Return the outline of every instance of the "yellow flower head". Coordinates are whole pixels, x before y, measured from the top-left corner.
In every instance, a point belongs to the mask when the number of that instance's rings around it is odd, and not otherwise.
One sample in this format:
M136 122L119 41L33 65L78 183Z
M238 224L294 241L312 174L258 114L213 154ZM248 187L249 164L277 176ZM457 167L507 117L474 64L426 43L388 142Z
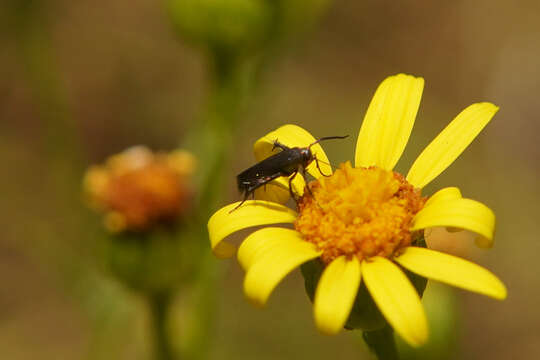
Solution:
M248 227L293 222L295 230L268 226L249 235L238 249L238 260L246 272L244 291L252 302L263 305L279 282L295 268L310 260L319 259L325 266L314 295L314 314L316 325L323 333L334 334L340 331L347 321L362 281L385 318L400 336L413 346L419 346L427 340L428 328L420 297L400 266L418 275L499 299L506 298L506 288L498 278L484 268L460 258L417 246L416 241L427 228L442 226L469 230L479 235L477 245L488 247L492 245L495 218L491 209L476 201L464 198L457 187L443 188L428 198L421 196L421 189L448 167L473 140L499 109L491 103L477 103L466 108L429 144L416 160L406 176L393 172L409 138L419 106L424 82L422 78L401 74L387 78L379 86L368 109L357 140L354 168L349 162L343 164L329 177L324 178L314 162L305 169L317 179L306 186L301 176L296 176L292 183L295 193L301 194L297 212L282 205L288 198L288 178L278 178L269 186L257 190L256 195L260 200L248 201L231 213L238 203L231 204L217 211L209 220L208 227L212 248L217 257L233 256L237 248L224 240L229 234ZM306 130L294 125L285 125L258 140L254 147L256 159L261 160L272 154L274 139L288 146L306 147L316 140ZM318 144L311 148L324 174L333 172L322 147Z

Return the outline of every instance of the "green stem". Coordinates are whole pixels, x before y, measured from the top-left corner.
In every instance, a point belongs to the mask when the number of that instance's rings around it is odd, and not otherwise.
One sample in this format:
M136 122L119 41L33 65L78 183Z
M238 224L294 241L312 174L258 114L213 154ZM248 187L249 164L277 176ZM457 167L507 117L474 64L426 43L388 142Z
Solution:
M168 338L167 323L167 317L172 294L166 293L157 293L149 296L149 302L152 320L153 324L155 360L169 360L178 359L175 355Z
M213 212L221 205L227 179L224 175L228 165L234 138L234 133L241 119L246 97L254 84L252 65L237 59L232 55L215 50L211 56L209 67L210 75L210 88L205 108L190 136L183 145L197 156L200 167L197 174L199 187L198 207L193 235L197 239L207 239L206 223ZM191 311L192 317L186 336L185 356L191 359L203 359L207 357L213 337L208 334L214 330L216 299L215 294L220 272L212 255L208 250L207 241L199 241L201 245L201 263L197 285L194 291L196 300Z
M208 66L210 85L207 101L198 121L183 146L194 153L198 158L199 168L197 174L197 182L199 186L198 213L200 217L201 223L206 223L210 215L220 206L226 179L223 175L228 165L233 144L234 136L241 118L247 96L252 88L254 77L253 64L244 59L238 59L232 55L215 50L211 53Z
M217 311L219 295L219 281L220 273L216 260L211 252L207 251L200 257L201 265L201 269L196 281L197 285L192 290L193 297L192 302L193 306L190 310L191 314L186 320L188 324L186 331L185 343L187 344L184 355L188 360L200 360L207 359L212 348L213 337L208 335L215 331L215 319L217 315Z
M386 324L386 326L380 329L371 331L363 331L363 338L365 342L373 353L376 355L379 360L398 360L399 358L396 346L392 327Z

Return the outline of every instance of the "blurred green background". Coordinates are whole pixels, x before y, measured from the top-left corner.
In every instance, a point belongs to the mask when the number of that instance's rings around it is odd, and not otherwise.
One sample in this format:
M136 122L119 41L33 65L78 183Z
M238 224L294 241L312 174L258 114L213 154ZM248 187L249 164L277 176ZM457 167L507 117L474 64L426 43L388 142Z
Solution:
M132 145L145 144L155 149L172 149L178 144L203 106L208 80L202 53L177 38L163 3L149 0L71 1L62 0L36 1L3 0L0 8L0 356L5 359L150 359L146 327L148 316L138 297L85 262L92 252L92 232L76 222L83 206L79 193L80 183L66 180L82 176L84 168ZM356 1L336 0L318 26L282 49L267 69L238 129L233 161L227 167L227 202L238 199L234 183L235 175L253 163L252 144L259 136L285 123L295 123L309 130L315 137L348 134L352 139L324 144L332 162L352 159L356 134L375 88L385 77L402 71L426 78L424 95L411 140L397 170L405 171L422 149L460 111L473 102L490 101L502 107L494 119L457 162L425 190L426 195L443 186L459 186L464 196L479 200L493 208L498 218L495 245L491 251L477 250L466 234L455 235L445 244L436 245L473 260L496 273L508 287L509 298L501 303L470 293L429 286L424 301L434 308L430 321L437 321L441 306L456 316L448 358L467 359L540 358L540 244L538 240L540 151L539 143L540 49L540 3L536 1ZM212 359L370 358L358 335L345 332L333 338L317 334L299 271L281 283L265 310L255 309L242 298L242 272L235 260L220 262L217 320L210 354ZM174 315L180 324L185 316L180 303ZM66 158L81 165L77 168L66 166Z

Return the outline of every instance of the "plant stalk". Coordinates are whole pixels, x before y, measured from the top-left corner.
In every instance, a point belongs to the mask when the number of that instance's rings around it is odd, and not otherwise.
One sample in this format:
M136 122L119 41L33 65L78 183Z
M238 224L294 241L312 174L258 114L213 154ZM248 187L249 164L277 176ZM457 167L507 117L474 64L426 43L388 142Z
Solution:
M149 295L149 303L153 326L155 360L178 360L178 356L175 355L168 337L168 324L167 317L171 301L171 293L157 293Z
M387 324L382 328L377 330L363 332L363 338L365 342L373 353L376 355L379 360L399 360L399 357L396 346L392 327Z

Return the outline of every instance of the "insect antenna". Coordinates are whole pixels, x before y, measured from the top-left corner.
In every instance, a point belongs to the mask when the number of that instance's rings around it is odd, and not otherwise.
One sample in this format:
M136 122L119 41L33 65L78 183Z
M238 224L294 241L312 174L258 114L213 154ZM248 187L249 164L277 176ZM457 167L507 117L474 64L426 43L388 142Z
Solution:
M308 149L312 147L314 145L322 141L334 139L344 139L348 137L350 135L346 135L344 136L335 136L323 137L317 140L308 146ZM325 175L321 170L319 166L319 162L323 163L328 165L334 169L336 169L336 167L329 163L318 159L316 156L313 156L315 160L318 169L320 173L324 176L331 176L329 175Z
M344 136L334 136L324 137L320 138L308 146L308 148L310 148L314 145L322 141L334 139L344 139L348 137L350 135L346 135Z

